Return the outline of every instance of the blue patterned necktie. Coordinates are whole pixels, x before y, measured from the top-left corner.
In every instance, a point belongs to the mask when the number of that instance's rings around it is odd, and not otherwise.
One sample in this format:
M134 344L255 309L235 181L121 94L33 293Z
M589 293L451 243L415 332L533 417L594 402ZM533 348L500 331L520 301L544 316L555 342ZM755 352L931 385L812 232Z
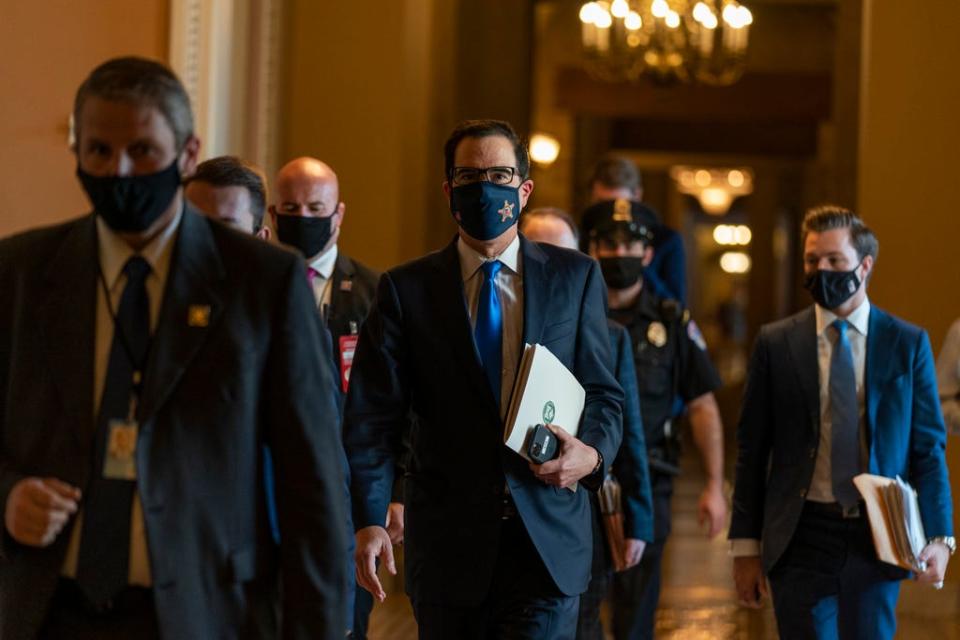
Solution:
M839 319L831 323L838 335L831 356L829 388L832 425L831 467L832 489L837 502L844 507L850 507L858 503L859 495L851 479L860 472L859 417L859 408L857 399L856 380L850 343L846 330L848 325L845 320Z
M496 276L503 265L499 260L492 260L484 263L481 268L484 278L479 295L474 334L481 361L498 407L500 403L501 391L502 343L503 320L501 303L496 285Z
M145 361L150 339L149 298L144 284L152 268L141 256L132 256L123 268L127 279L114 320L114 331L99 411L92 476L84 495L82 531L78 559L76 579L89 600L98 607L107 603L128 584L131 514L136 481L106 478L103 473L104 461L111 420L124 420L128 417L134 385L134 375Z

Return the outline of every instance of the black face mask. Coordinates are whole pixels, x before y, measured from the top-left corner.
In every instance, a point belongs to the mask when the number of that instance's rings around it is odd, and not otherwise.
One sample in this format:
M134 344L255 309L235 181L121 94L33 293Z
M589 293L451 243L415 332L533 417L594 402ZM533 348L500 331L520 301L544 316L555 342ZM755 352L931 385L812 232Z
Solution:
M634 285L640 280L643 269L643 258L634 256L623 256L619 257L605 257L599 259L601 272L608 287L612 289L626 289Z
M118 232L143 232L150 228L157 219L167 210L181 185L181 180L177 158L169 167L153 174L129 176L94 176L85 172L78 166L76 173L93 206L95 213L101 216L111 229Z
M320 253L328 243L333 233L332 222L333 216L321 217L312 217L282 214L277 214L276 218L278 239L283 243L299 250L307 260Z
M806 276L804 283L805 288L809 291L816 303L828 310L836 309L850 299L860 287L861 281L855 272L861 267L859 263L855 268L849 271L832 271L820 269Z

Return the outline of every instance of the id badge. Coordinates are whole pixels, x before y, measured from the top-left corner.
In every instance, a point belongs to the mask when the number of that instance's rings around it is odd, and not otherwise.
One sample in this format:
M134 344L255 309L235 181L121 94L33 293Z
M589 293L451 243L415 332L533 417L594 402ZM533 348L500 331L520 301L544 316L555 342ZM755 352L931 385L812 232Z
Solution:
M136 480L136 449L139 425L136 421L116 419L109 422L108 427L107 450L104 458L103 477L107 479L122 480Z
M345 394L348 390L351 369L358 340L358 335L344 335L339 338L340 354L340 368L342 390Z

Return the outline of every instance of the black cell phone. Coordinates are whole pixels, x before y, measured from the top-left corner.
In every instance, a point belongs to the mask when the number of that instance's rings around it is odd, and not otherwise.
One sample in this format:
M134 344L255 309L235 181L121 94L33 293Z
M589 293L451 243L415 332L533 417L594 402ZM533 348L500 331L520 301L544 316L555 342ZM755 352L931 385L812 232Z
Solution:
M541 464L557 457L559 453L558 440L556 436L543 424L538 424L531 433L528 441L527 452L530 459L537 464Z

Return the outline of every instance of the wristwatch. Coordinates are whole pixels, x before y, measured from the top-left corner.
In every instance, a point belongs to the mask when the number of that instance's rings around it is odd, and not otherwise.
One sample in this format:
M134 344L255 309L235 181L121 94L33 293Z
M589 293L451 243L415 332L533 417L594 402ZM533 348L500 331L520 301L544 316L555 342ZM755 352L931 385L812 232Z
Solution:
M596 465L590 473L589 475L594 474L602 468L603 464L603 457L600 451L595 446L594 448L598 456L598 460Z
M947 547L951 556L956 552L956 539L952 536L936 536L928 539L928 544L936 543L940 543Z

